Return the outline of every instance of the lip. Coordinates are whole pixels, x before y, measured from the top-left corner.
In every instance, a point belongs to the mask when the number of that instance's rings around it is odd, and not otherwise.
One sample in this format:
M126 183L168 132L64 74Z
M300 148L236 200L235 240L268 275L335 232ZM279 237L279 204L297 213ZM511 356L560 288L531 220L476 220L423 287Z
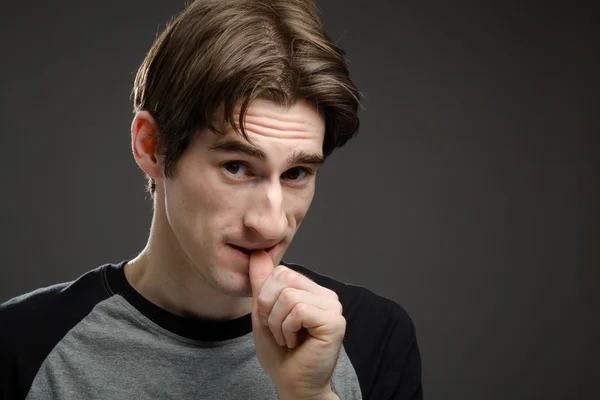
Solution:
M239 256L246 259L249 259L251 253L249 254L248 254L244 252L234 245L230 243L227 243L228 247L234 251ZM271 256L273 255L275 248L276 250L277 245L275 245L271 247L264 250L265 251Z

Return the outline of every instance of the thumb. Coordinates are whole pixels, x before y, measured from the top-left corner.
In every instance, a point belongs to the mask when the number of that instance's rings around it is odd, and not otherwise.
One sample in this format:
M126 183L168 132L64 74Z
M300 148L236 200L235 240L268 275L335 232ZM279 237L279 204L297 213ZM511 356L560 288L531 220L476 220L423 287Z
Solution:
M271 258L265 251L255 251L250 255L249 264L249 274L253 297L257 298L261 288L264 282L274 269L275 268Z

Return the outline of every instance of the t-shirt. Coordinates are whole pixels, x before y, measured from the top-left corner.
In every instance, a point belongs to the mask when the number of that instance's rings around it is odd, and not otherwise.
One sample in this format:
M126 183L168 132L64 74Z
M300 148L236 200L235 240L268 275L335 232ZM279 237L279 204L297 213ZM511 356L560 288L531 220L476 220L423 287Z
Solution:
M220 321L186 318L170 313L147 300L131 286L125 276L124 262L102 265L73 281L39 289L12 299L0 305L0 398L5 399L120 399L199 399L266 400L278 398L274 383L259 364L254 347L250 314L228 321ZM363 287L344 283L296 264L281 263L338 294L346 321L346 332L332 379L332 388L341 400L362 399L422 399L421 362L413 321L400 305Z

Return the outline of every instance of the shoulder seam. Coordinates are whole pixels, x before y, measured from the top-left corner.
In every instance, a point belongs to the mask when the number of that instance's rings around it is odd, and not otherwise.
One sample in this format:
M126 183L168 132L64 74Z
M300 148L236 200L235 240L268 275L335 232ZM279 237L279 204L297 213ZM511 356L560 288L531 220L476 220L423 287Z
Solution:
M108 266L106 265L105 264L102 268L101 273L101 281L103 288L107 294L111 297L115 295L115 294L110 287L109 282L108 284L107 270Z

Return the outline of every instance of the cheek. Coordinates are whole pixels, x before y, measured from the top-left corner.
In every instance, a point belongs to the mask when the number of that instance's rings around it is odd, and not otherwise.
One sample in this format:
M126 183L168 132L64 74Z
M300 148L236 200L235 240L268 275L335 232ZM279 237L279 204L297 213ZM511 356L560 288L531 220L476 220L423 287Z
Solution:
M292 193L283 200L286 202L287 208L287 212L288 218L292 218L297 228L300 224L306 215L311 204L314 196L314 184L310 190L303 191L302 193Z
M165 181L166 189L165 206L168 218L173 228L180 231L185 230L185 235L193 237L195 241L199 240L201 236L204 236L205 228L212 218L220 204L217 200L218 190L211 186L209 176L198 174L190 174L189 166L181 165L181 167L188 167L180 169L175 177Z
M201 228L209 236L217 236L230 231L235 231L242 219L243 213L247 206L249 196L244 195L233 187L224 184L213 176L205 176L191 184L187 184L181 196L185 198L184 211L184 217L188 220L183 223L193 224L193 229L198 230Z
M173 189L180 201L184 211L194 215L203 214L216 208L219 206L218 198L222 196L222 189L218 183L218 177L215 176L215 172L211 166L206 163L193 163L189 161L180 165L181 167L177 176L173 181Z

